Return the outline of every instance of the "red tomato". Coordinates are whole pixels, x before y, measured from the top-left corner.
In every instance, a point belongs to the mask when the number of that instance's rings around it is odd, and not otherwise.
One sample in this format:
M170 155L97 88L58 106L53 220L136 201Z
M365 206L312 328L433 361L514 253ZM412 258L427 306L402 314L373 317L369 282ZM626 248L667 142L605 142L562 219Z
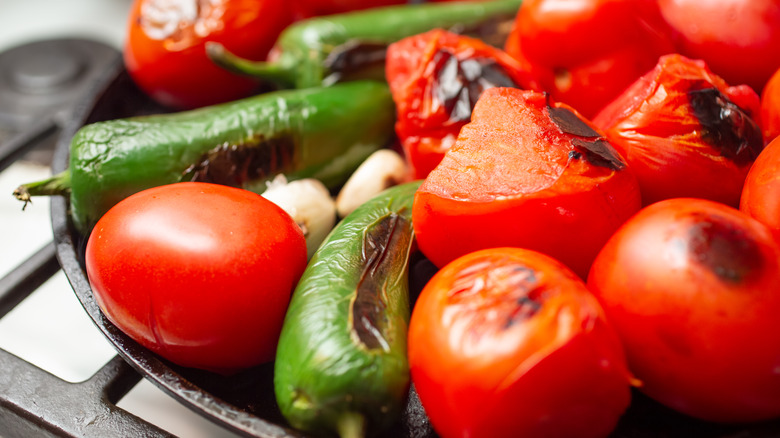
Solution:
M409 327L408 348L412 381L435 430L443 437L547 437L606 437L630 403L630 378L621 344L596 301L576 275L554 259L533 251L515 248L493 248L465 255L441 269L426 285L415 304Z
M729 87L725 81L711 72L703 61L689 59L676 54L661 57L656 67L638 80L597 115L593 120L627 162L629 167L638 179L645 206L663 199L678 197L692 197L709 199L737 207L745 178L750 167L764 146L761 129L751 116L759 111L759 96L748 86Z
M407 0L294 0L294 6L298 11L300 18L343 13L358 10L387 6L403 4L407 3Z
M398 112L396 131L415 179L423 179L440 161L455 141L462 126L470 120L474 104L485 89L502 86L532 89L537 88L529 76L514 59L501 50L489 45L478 39L457 34L441 29L437 29L403 39L390 45L387 51L386 74Z
M571 1L549 0L525 0L520 7L511 33L507 40L505 48L508 53L529 66L544 90L550 93L554 99L572 106L589 119L634 81L653 67L660 55L674 52L673 38L654 0L581 0Z
M264 60L281 32L292 20L292 15L285 3L271 0L217 0L208 2L159 0L135 0L130 11L124 55L124 60L129 74L140 88L161 104L177 109L191 108L233 100L249 95L259 86L256 80L234 74L214 64L206 55L205 43L209 41L218 42L237 55L252 60Z
M86 269L97 303L108 319L129 336L152 351L179 365L204 369L227 374L274 359L277 341L291 293L306 266L306 246L302 231L286 212L261 196L242 189L205 183L188 182L157 187L134 194L110 209L98 222L89 237L86 249Z
M658 202L644 209L627 222L609 241L594 262L588 284L624 343L631 372L644 384L639 388L656 400L687 415L714 422L746 422L780 417L780 293L780 249L765 226L735 209L712 201L689 198L677 198Z
M768 144L755 161L746 178L740 202L740 209L768 227L780 243L780 136Z
M413 221L419 249L439 268L460 256L479 249L502 246L521 247L536 250L556 258L585 278L592 260L609 237L626 219L639 210L641 201L638 184L622 159L604 138L567 105L554 103L545 94L511 88L493 88L484 91L473 111L471 122L463 127L455 144L445 155L440 164L430 173L416 193L413 208Z
M679 33L678 52L687 57L704 60L714 72L732 84L747 84L753 87L756 92L760 93L768 79L780 66L780 0L659 0L662 15L675 31Z
M768 81L761 95L760 112L760 118L765 142L769 142L780 135L780 68L779 68Z

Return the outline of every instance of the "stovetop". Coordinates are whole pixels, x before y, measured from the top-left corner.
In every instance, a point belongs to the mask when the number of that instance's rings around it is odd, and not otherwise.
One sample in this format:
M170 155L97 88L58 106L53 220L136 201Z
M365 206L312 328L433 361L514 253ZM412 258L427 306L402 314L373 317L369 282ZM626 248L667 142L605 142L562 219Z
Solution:
M56 262L48 198L35 199L24 211L10 193L20 184L45 178L51 174L49 167L53 145L61 125L87 86L90 75L99 74L103 66L119 54L131 0L28 0L22 1L0 0L0 225L0 359L7 367L0 369L0 388L6 388L0 400L23 400L17 407L0 406L0 437L37 436L45 431L35 430L35 425L71 420L62 417L64 412L102 407L100 398L104 388L127 393L116 403L119 408L137 416L171 434L184 437L231 437L236 436L191 411L128 368L85 313ZM84 436L116 436L115 424L123 424L125 416L113 414L116 419L81 427ZM55 428L44 433L65 437L74 432ZM124 426L126 432L136 430L131 418ZM24 405L36 407L35 415L23 412ZM95 400L80 400L86 394L94 394ZM115 389L111 379L126 387ZM40 415L46 418L25 418Z

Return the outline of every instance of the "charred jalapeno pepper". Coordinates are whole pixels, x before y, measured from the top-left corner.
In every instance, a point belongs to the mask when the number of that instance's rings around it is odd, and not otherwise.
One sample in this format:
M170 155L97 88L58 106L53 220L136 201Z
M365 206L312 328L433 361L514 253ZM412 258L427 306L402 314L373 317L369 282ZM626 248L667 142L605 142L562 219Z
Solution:
M188 111L99 122L81 127L71 142L69 169L47 180L20 186L13 194L22 201L30 201L30 196L69 194L71 214L75 227L85 234L108 209L131 194L147 188L182 181L203 181L245 188L260 193L273 176L283 173L290 179L313 177L332 187L342 184L353 170L371 153L390 142L394 134L394 105L387 86L375 81L357 81L332 87L276 91L237 101Z
M206 46L209 57L216 63L232 71L266 80L286 88L303 88L328 84L353 78L383 79L385 54L388 45L403 38L437 28L451 28L479 34L489 27L488 36L503 40L496 24L505 18L511 24L522 0L497 0L495 1L438 3L391 6L308 19L292 25L281 34L267 62L255 62L240 58L228 52L219 43L211 43Z
M377 432L395 422L405 404L410 381L406 349L407 328L410 315L408 277L408 267L414 239L411 215L413 196L420 182L411 182L388 189L365 203L339 223L313 257L296 288L286 315L277 350L274 380L276 398L282 412L293 427L304 430L336 432L343 437L363 436L364 431Z

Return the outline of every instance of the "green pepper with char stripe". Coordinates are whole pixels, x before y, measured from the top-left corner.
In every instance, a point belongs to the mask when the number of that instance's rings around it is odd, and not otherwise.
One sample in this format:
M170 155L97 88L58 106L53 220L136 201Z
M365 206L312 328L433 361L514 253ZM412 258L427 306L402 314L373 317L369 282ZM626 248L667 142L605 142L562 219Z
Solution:
M203 181L239 187L260 193L265 190L267 181L282 172L289 180L310 177L319 179L331 189L343 184L358 165L374 151L389 144L394 137L395 108L386 84L376 81L357 81L328 87L275 91L236 101L182 112L117 119L85 125L75 134L70 146L69 168L49 179L20 186L13 194L26 203L31 196L70 195L70 215L77 230L86 234L109 208L133 193L156 186L184 181Z
M282 413L293 427L306 431L335 432L343 438L352 438L383 430L396 423L405 404L410 384L410 377L406 349L407 328L410 316L408 270L414 242L411 214L413 197L421 182L417 181L389 188L360 206L337 225L312 258L294 292L284 322L276 354L274 381L276 399Z

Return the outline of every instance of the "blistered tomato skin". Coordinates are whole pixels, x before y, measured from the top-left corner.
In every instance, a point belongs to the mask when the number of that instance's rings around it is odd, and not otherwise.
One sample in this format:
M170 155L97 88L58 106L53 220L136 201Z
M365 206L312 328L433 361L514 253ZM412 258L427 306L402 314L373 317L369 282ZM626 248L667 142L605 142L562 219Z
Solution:
M493 88L485 91L475 106L471 122L463 127L455 144L425 180L415 196L413 220L419 248L435 265L441 267L458 257L470 252L491 247L510 246L532 249L554 257L585 278L593 259L614 230L640 208L639 186L629 168L605 138L567 105L555 103L545 94L509 88Z
M139 88L158 102L174 109L187 109L229 101L248 96L259 87L257 81L231 73L213 63L205 54L206 41L218 42L237 55L256 61L264 60L281 32L292 20L291 12L283 2L264 0L220 0L207 2L192 0L134 0L129 15L126 40L123 54L126 67L130 75Z
M435 430L441 437L606 437L630 403L630 388L624 353L616 335L605 319L598 304L577 276L557 261L536 252L515 248L495 248L475 252L459 258L439 271L424 288L415 305L409 329L409 358L413 383Z
M146 190L126 198L111 209L99 220L88 239L85 258L86 270L97 304L110 321L142 346L179 365L229 374L273 359L277 341L291 293L306 264L306 247L302 231L289 215L274 204L258 195L245 190L205 183L178 183Z
M766 146L753 164L747 176L740 201L740 210L746 213L768 227L772 232L778 242L780 242L780 138L776 138Z
M644 205L675 197L694 197L714 200L737 208L747 172L764 146L761 129L753 117L759 114L759 96L747 86L730 86L721 78L711 72L703 62L678 55L668 55L660 58L656 67L638 80L593 119L593 123L605 132L608 139L626 160L639 182Z
M608 242L595 261L587 285L598 299L625 346L631 372L643 383L640 389L656 400L687 415L714 422L744 422L780 418L780 322L777 318L780 307L780 249L765 226L737 210L716 202L699 199L678 198L658 202L642 210L625 224Z

